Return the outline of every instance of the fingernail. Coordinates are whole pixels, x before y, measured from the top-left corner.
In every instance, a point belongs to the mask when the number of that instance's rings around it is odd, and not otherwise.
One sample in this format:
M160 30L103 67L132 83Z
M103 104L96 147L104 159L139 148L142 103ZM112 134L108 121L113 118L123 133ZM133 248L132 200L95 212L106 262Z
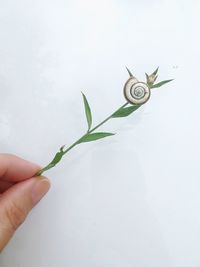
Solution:
M50 181L46 178L40 179L42 178L38 179L34 186L32 190L32 197L33 203L34 205L38 203L48 191L50 187Z

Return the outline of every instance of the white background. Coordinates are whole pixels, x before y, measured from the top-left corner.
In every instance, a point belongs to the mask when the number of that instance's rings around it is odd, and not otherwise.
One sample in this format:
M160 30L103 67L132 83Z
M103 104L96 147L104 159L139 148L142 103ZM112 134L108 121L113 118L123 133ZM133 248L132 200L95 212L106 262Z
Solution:
M128 77L125 67L126 64L140 80L144 80L144 72L150 73L159 65L160 80L174 78L174 82L153 91L149 102L128 118L115 119L100 129L117 132L116 136L92 143L83 144L71 151L57 167L45 174L53 181L51 191L35 209L0 256L0 267L153 267L200 267L200 140L200 128L199 124L200 110L200 40L199 36L200 14L200 1L146 0L135 1L105 0L98 1L86 0L34 0L0 0L0 151L15 154L43 165L49 162L60 146L64 144L69 145L85 131L86 123L80 90L85 92L91 105L94 117L94 123L98 123L124 102L122 91L124 83Z

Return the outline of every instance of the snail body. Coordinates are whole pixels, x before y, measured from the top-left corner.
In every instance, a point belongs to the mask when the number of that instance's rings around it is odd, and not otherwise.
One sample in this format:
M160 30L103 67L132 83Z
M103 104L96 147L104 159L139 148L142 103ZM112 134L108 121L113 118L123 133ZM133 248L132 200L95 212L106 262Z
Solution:
M150 96L150 89L147 84L143 82L139 82L136 78L132 76L127 81L124 86L124 95L127 101L132 104L139 105L146 103L149 100Z

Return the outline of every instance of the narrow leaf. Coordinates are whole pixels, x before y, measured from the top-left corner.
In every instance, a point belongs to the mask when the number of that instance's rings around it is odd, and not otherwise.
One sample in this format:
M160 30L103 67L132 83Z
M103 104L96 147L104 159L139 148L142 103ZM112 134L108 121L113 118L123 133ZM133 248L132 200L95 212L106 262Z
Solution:
M146 72L145 74L146 78L146 82L149 87L151 86L150 77Z
M157 67L157 68L152 74L156 76L157 73L159 69L159 67Z
M149 76L146 72L145 74L147 82L149 80Z
M81 139L78 143L88 142L93 141L104 138L110 136L114 135L113 133L103 132L96 132L98 133L94 133L88 134L81 138Z
M61 152L57 152L53 159L50 163L35 174L35 176L39 176L44 172L52 168L58 163L60 162L64 154L63 151L59 151Z
M174 80L172 79L168 80L165 80L151 86L151 90L153 88L158 88L164 85L165 84L170 82Z
M112 118L114 118L125 117L129 115L139 108L141 106L139 105L132 105L132 106L121 108L115 112L112 116Z
M51 162L50 164L52 165L56 165L61 159L63 155L63 152L57 152L55 156Z
M126 67L127 71L128 72L130 77L133 77L133 75L130 70Z
M88 127L88 131L90 130L92 123L92 116L90 107L88 102L86 96L82 93L84 103L85 113L87 119Z

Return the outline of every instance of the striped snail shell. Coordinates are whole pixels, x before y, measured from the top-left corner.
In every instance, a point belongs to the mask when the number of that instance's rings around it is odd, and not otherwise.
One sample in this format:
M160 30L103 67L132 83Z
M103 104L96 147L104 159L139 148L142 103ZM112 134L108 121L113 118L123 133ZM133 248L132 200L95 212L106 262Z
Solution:
M137 105L146 103L149 100L150 96L150 89L147 84L143 82L139 82L136 78L132 76L127 81L124 86L124 95L126 99L129 103Z

